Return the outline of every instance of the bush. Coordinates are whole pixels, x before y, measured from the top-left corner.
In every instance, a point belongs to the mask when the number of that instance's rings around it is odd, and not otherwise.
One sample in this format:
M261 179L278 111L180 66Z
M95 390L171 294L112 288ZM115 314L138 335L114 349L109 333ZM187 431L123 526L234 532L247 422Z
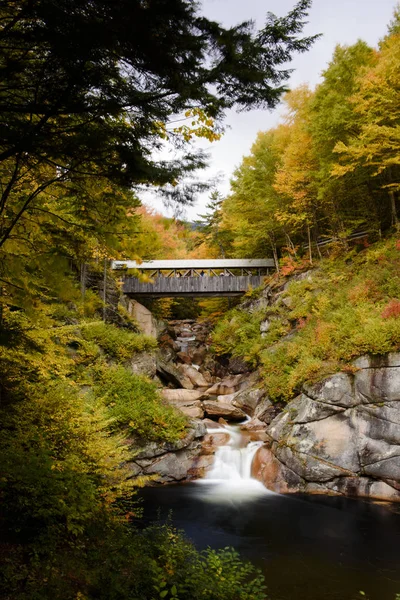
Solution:
M177 410L162 401L155 384L149 381L146 377L132 374L121 365L111 366L102 366L96 369L95 374L96 383L94 390L96 395L108 409L109 414L116 428L128 428L131 433L147 440L156 440L172 442L177 440L184 436L187 419Z
M157 342L154 338L142 334L134 333L128 330L118 328L112 325L101 322L85 324L82 328L82 335L85 340L95 342L103 349L105 353L117 359L122 361L130 359L134 353L154 350L157 346Z

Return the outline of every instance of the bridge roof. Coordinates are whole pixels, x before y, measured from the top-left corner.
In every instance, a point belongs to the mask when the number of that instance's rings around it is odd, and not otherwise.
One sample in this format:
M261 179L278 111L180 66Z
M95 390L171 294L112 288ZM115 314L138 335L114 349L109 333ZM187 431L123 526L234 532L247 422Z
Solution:
M139 262L130 260L122 261L112 261L112 268L115 269L125 268L130 269L150 270L175 269L181 270L188 269L207 269L260 268L274 268L275 264L273 259L199 259L181 260L155 260Z

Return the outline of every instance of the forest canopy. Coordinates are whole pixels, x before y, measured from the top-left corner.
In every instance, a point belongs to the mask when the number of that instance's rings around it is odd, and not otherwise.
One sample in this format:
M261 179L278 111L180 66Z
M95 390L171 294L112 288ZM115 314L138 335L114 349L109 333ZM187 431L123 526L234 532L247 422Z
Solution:
M360 40L351 46L337 46L330 62L322 75L322 82L313 90L304 85L290 91L283 97L287 115L275 129L259 132L249 155L245 156L233 175L229 194L212 207L203 227L203 238L218 256L264 257L273 254L277 262L284 254L311 260L321 255L320 247L331 241L346 249L350 237L363 237L366 243L379 239L384 232L398 227L400 176L399 148L400 122L399 72L400 40L398 11L377 50Z

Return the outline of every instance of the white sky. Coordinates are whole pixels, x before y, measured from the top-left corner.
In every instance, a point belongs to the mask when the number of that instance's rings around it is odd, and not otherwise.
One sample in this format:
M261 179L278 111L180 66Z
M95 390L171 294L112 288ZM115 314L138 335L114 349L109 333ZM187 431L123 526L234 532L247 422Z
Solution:
M305 54L295 56L290 66L294 71L288 84L292 88L306 82L313 87L321 80L320 75L331 59L336 44L350 45L361 39L375 47L380 39L385 35L387 26L392 19L397 0L314 0L303 35L324 34ZM229 192L229 181L235 168L239 165L244 155L248 154L258 132L274 127L278 123L281 108L272 111L258 110L241 113L230 111L225 122L229 127L221 140L213 143L203 142L199 145L210 153L209 168L200 175L201 179L209 179L219 175L221 179L216 188L224 195ZM208 18L219 22L226 26L230 26L242 21L252 19L260 29L264 25L266 12L272 12L278 16L282 16L291 10L297 0L203 0L203 12ZM193 206L186 208L185 215L188 220L195 220L198 214L205 213L204 208L208 201L209 193L204 193ZM155 196L146 195L142 200L165 214L172 215Z

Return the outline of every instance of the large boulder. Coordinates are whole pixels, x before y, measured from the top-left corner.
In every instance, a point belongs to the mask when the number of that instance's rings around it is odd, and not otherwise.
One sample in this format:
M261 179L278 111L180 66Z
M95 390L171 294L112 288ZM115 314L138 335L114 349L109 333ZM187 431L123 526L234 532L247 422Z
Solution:
M209 384L202 373L201 373L195 368L189 365L181 365L177 368L182 374L190 380L194 387L201 387L205 389L209 387Z
M234 421L238 421L242 420L246 418L246 414L240 409L234 406L231 401L227 400L225 396L219 396L217 400L204 400L203 405L206 415L210 417L215 418L222 417L228 420Z
M194 419L202 419L204 415L204 411L200 400L202 393L196 390L178 389L172 389L164 388L161 393L164 399L170 404L171 404L177 408L187 416Z
M209 396L229 395L232 394L240 389L240 384L243 380L243 375L235 375L216 383L210 388L206 390L205 394Z
M170 362L158 357L157 360L157 373L160 378L168 383L172 384L174 387L178 388L193 389L193 385L190 379L180 370Z
M206 428L201 421L192 420L190 429L186 433L185 437L175 442L150 442L143 446L138 447L133 444L131 449L133 458L131 462L128 464L132 477L145 476L152 476L151 484L174 482L191 479L197 476L201 473L201 469L198 463L202 450L202 444L201 439L206 433Z
M289 403L281 413L273 419L266 431L269 438L268 446L258 451L254 464L254 473L271 489L277 491L341 494L400 501L400 354L394 353L384 357L362 357L354 362L355 375L340 373L333 375L314 385L306 385L302 394Z

